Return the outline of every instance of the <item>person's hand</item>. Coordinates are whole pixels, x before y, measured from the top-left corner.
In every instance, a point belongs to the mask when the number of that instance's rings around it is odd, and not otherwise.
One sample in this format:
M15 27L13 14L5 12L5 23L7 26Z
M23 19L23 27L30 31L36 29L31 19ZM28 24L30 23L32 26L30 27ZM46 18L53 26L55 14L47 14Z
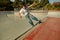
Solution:
M19 17L22 18L21 14L19 12Z
M19 17L22 18L22 16Z

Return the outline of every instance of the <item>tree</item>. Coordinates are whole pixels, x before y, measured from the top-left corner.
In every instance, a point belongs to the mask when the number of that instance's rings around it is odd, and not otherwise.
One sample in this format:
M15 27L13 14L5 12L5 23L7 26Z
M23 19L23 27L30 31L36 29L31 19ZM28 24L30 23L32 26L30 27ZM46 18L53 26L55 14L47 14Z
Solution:
M35 8L41 8L45 6L45 5L49 3L49 0L41 0L39 3L39 0L34 0L33 4L32 4L28 7Z
M9 5L9 2L11 1L7 0L0 0L0 6L4 6Z

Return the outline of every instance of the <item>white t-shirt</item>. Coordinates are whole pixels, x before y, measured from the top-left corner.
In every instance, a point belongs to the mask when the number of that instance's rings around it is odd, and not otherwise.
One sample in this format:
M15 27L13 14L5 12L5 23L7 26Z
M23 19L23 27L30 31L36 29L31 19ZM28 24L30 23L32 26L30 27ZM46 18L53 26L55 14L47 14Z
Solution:
M20 12L22 16L26 16L28 14L28 10L22 8L19 12L19 14Z

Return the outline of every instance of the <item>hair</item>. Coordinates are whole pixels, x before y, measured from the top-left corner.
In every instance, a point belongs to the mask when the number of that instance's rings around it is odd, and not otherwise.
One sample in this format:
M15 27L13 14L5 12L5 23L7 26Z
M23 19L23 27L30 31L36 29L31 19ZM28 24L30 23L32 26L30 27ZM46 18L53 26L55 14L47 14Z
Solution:
M22 6L27 7L25 3L23 1L20 7L22 8L24 7Z
M22 4L22 8L23 6L26 7L26 5L24 4Z

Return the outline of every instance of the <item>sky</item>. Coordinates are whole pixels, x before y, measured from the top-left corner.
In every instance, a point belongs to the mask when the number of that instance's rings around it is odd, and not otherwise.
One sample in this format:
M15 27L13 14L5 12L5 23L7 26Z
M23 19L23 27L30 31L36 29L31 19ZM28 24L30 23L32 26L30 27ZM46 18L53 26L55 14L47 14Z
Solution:
M9 1L14 2L16 0L11 0Z
M60 2L60 0L49 0L50 3L56 2ZM9 0L13 2L16 0Z
M60 0L49 0L50 3L56 2L60 2Z

